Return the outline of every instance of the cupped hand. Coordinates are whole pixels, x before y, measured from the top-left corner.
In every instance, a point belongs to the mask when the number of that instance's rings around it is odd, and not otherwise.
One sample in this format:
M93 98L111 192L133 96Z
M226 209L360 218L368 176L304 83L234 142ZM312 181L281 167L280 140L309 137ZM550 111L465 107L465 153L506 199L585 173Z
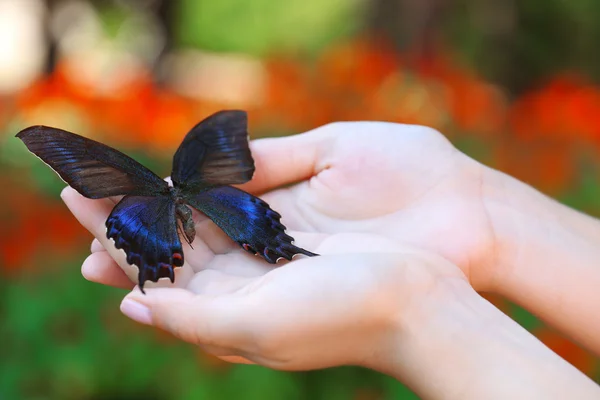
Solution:
M208 338L197 329L212 329L210 319L228 320L218 312L207 316L190 304L217 301L217 307L246 310L247 320L271 322L271 330L286 334L288 340L316 340L309 332L337 341L336 336L351 326L372 327L371 321L397 314L388 307L379 313L378 298L385 297L384 303L397 306L398 299L389 300L414 278L405 274L406 266L426 264L443 265L452 276L464 276L481 287L487 285L486 260L493 247L493 234L481 194L483 167L459 152L438 132L424 127L374 122L333 123L304 134L283 138L257 140L251 144L257 170L254 179L241 188L259 195L283 216L282 220L298 245L324 256L307 259L298 257L288 265L274 268L262 260L243 251L207 218L195 213L197 238L190 249L184 242L185 264L176 277L176 282L183 290L153 289L143 298L135 290L123 304L123 311L135 319L165 327L186 340L197 343L221 357L239 355L269 365L262 345L254 350ZM81 271L89 280L131 289L133 285L116 262L127 270L124 254L106 238L104 223L114 204L114 199L88 200L67 187L62 197L74 214L97 238L92 245L92 253L84 263ZM419 261L406 261L416 250L407 250L403 243L438 254L460 267L462 271L440 259L436 264L420 259L434 256L419 255ZM261 331L244 327L260 343L274 344L283 341ZM291 368L315 367L335 364L325 358L319 362L325 365L309 365L290 355ZM162 321L182 315L187 324L173 325ZM394 272L376 273L383 264ZM229 318L233 323L245 313L237 313ZM228 331L224 326L219 335L209 334L212 339ZM142 303L151 307L147 312L138 306ZM248 304L256 306L255 312L248 312ZM375 281L362 278L377 274ZM403 279L392 279L395 272ZM378 290L384 284L386 291Z
M283 370L305 370L344 365L358 365L381 370L394 363L403 330L409 332L415 320L428 318L422 312L424 304L448 297L454 282L468 284L461 270L441 257L395 243L382 236L359 233L340 233L312 239L310 234L299 235L309 241L314 239L321 256L296 258L291 262L274 268L262 260L223 243L223 247L195 246L184 267L194 271L182 288L146 288L146 296L136 289L127 295L121 306L123 312L135 321L165 329L181 339L197 345L207 352L227 361L241 363L252 363ZM98 240L94 241L91 255L84 264L84 274L93 280L124 287L133 286ZM77 204L89 203L87 209L98 204L68 189L62 196L78 216Z
M349 232L371 233L384 236L396 242L406 243L441 255L460 267L468 277L472 285L479 290L487 290L494 280L496 248L494 230L486 205L485 186L494 172L460 152L439 132L422 126L377 122L340 122L327 125L304 134L283 138L254 141L252 148L257 164L257 171L253 180L242 188L255 193L265 193L262 197L284 216L284 223L296 230L325 234ZM287 184L295 184L290 187L275 189Z
M432 129L420 126L378 122L341 122L327 125L307 133L287 138L262 140L254 142L253 153L257 160L256 178L243 188L259 193L287 184L300 182L289 188L278 189L264 195L265 200L285 217L284 221L296 230L329 234L344 232L360 232L381 235L397 242L407 243L441 255L460 267L477 289L487 289L494 277L494 233L484 197L484 182L491 170L455 149L443 135Z
M529 392L528 397L562 398L577 387L579 398L597 398L598 387L474 292L498 286L499 260L511 252L533 266L535 258L507 248L497 237L515 218L522 222L526 213L503 203L514 193L504 186L511 181L460 153L438 132L423 127L373 122L333 123L304 134L284 138L256 140L251 145L257 168L255 178L241 188L260 196L283 216L282 221L299 246L322 255L310 258L301 257L274 267L240 249L209 220L195 212L196 234L192 250L184 243L185 263L176 276L176 288L148 288L146 296L134 289L123 301L121 310L135 321L161 327L227 361L256 363L278 369L301 370L351 364L369 367L395 376L428 398L446 398L453 393L460 398L504 398ZM593 329L577 331L586 315L594 315L595 252L576 240L579 262L554 251L541 265L584 265L580 270L568 269L568 274L555 266L550 274L522 272L518 281L509 281L509 294L526 294L524 302L543 315L555 317L554 324L576 338L595 338ZM93 281L126 288L135 286L122 271L127 268L124 255L105 237L105 221L114 205L114 199L88 200L67 187L62 197L79 221L95 236L91 253L82 266L83 275ZM527 214L543 203L550 214L560 213L559 223L572 219L566 238L597 238L597 223L553 206L530 189L513 181L511 185L534 199L525 202ZM562 285L541 283L539 277L574 282L556 296ZM533 230L536 236L549 230L548 217ZM556 238L566 237L554 234L551 249L561 249ZM560 312L581 308L587 313ZM590 298L584 302L574 292ZM574 307L563 307L567 299Z

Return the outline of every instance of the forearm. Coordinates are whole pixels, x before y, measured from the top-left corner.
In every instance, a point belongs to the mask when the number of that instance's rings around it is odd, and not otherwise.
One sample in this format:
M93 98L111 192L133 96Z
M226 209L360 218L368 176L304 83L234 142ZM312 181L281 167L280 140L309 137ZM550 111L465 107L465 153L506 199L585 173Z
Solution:
M496 260L495 291L522 306L596 353L600 355L600 321L598 317L600 308L600 221L564 206L511 177L495 172L486 190L487 206L493 220L497 246L495 250Z
M559 399L570 398L585 399L600 398L600 388L587 377L547 348L533 336L474 292L466 282L456 281L449 290L444 289L441 296L432 296L401 317L393 355L377 368L403 381L424 399Z

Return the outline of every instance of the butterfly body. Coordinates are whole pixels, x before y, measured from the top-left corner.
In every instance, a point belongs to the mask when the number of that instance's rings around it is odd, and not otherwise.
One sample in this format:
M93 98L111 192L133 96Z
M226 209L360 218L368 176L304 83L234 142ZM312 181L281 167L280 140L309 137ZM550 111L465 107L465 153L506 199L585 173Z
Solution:
M197 124L186 136L173 158L172 187L149 170L124 154L103 144L60 129L42 126L30 127L16 134L30 150L56 171L63 180L85 197L95 199L123 195L106 220L107 237L113 240L115 247L125 251L127 263L138 267L138 283L143 292L144 281L156 282L164 276L174 282L174 269L184 264L184 256L178 230L190 246L197 234L191 208L198 210L208 217L247 252L261 256L271 264L282 258L290 260L296 254L317 255L293 244L293 238L285 233L285 228L280 221L281 216L262 200L231 185L247 182L254 174L254 163L248 146L247 117L244 111L231 110L216 113Z
M193 241L196 234L195 228L195 224L192 217L192 212L190 208L185 204L183 198L173 194L173 200L176 204L176 215L181 224L183 232L187 241L190 246Z

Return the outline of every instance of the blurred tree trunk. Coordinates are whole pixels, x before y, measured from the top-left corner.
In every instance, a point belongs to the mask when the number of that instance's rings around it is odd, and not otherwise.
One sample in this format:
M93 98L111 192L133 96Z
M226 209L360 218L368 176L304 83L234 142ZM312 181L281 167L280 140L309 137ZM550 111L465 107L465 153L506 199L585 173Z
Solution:
M50 17L54 8L62 0L45 0L45 5L47 10L44 22L44 29L46 33L46 41L48 48L46 59L45 71L49 76L54 70L57 62L58 54L58 44L52 34L50 27Z
M392 41L399 51L409 51L413 57L422 57L430 55L435 49L443 22L446 16L446 9L454 0L373 0L372 5L372 13L369 23L370 30L379 34L383 34Z
M157 59L157 61L154 67L154 73L155 79L158 84L163 84L166 79L166 72L164 69L164 63L165 59L173 49L174 39L174 24L176 23L174 13L175 0L157 0L158 2L156 9L156 14L164 30L164 46Z

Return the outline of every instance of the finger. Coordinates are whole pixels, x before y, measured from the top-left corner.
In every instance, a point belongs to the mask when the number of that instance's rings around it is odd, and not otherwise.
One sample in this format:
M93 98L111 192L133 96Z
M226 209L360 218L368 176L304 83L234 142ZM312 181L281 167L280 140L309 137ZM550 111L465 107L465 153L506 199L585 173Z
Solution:
M91 253L94 253L102 251L106 251L105 247L95 238L92 242L91 245Z
M236 297L220 297L197 295L183 289L157 288L146 290L146 296L138 290L134 290L124 299L121 305L121 311L131 319L144 324L154 325L166 330L181 339L192 343L234 349L247 348L253 336L249 324L253 317L244 304L242 296Z
M243 357L239 356L218 356L218 358L222 360L230 363L239 364L255 365L255 363Z
M235 350L221 347L217 346L211 345L196 344L197 347L203 352L211 355L217 358L223 359L223 357L238 358L242 358L248 360L243 354L238 354Z
M83 276L88 280L94 282L125 289L132 289L134 285L124 272L106 251L92 253L84 262L81 271Z
M70 187L66 187L61 193L61 197L69 209L82 225L93 235L98 238L104 237L106 229L105 222L114 207L114 203L109 199L88 199L81 195Z
M335 133L329 125L302 134L279 138L269 138L253 140L250 144L251 151L255 162L255 174L251 181L238 187L252 193L260 193L284 185L308 179L327 167L327 161L326 156L335 138Z
M68 186L61 194L62 199L80 223L94 235L125 273L129 276L131 281L137 281L139 270L137 266L127 263L125 250L115 248L114 239L108 239L106 235L106 229L105 222L113 208L115 204L109 199L104 199L94 200L85 198ZM146 287L159 286L173 286L182 287L186 286L193 274L191 266L186 261L182 268L175 268L175 283L171 284L168 278L162 278L157 282L146 282Z
M230 349L207 345L197 345L202 351L215 357L219 359L230 363L255 365L256 363L245 357L241 355L236 354L236 352Z

